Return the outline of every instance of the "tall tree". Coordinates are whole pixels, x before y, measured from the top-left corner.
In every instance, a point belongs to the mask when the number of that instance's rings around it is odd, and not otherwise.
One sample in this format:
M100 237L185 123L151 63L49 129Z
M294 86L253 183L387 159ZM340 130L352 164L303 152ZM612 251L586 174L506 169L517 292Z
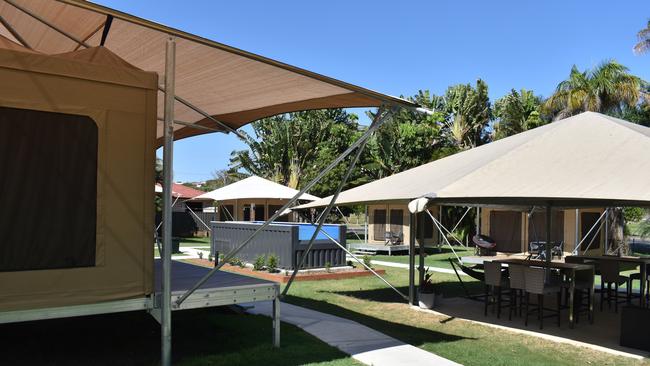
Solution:
M496 117L496 121L494 125L494 138L498 139L513 135L539 126L545 123L541 113L541 108L543 101L541 96L534 95L533 91L522 89L519 91L512 89L510 93L497 100L494 105L494 117Z
M650 20L648 20L646 27L642 29L637 33L638 41L634 47L634 52L638 54L647 53L650 49Z
M605 113L619 113L626 107L634 107L638 102L641 95L640 89L643 83L641 79L629 73L628 68L612 60L603 62L592 70L581 71L574 65L567 79L561 82L557 87L555 93L544 103L547 110L554 115L556 119L562 119L586 111L591 111Z
M486 129L492 117L492 111L488 93L488 86L483 80L478 79L475 87L469 84L462 84L449 87L445 95L445 111L447 115L447 119L443 132L449 140L460 149L465 149L475 147L489 141L489 135Z
M253 135L243 133L249 150L235 151L231 153L230 167L237 170L241 169L244 173L257 175L294 188L300 188L318 169L324 167L317 162L325 160L327 156L341 152L349 145L349 139L354 138L359 132L358 119L356 115L347 113L341 109L329 109L290 113L263 119L252 123ZM311 192L316 195L322 194L328 190L322 183ZM336 176L338 169L329 175Z
M444 99L431 94L427 89L407 99L415 102L434 111L433 115L426 115L403 109L399 111L376 132L367 147L368 154L364 158L364 164L362 164L362 172L368 179L379 179L412 168L434 160L441 154L445 154L443 142L440 135L441 126L444 121ZM369 113L369 118L374 118L374 113Z

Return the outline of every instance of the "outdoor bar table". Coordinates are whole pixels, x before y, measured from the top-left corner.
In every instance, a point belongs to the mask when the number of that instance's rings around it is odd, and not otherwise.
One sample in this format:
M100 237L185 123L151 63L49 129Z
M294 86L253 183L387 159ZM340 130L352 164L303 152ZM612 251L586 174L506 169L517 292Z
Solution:
M641 279L640 288L640 306L645 307L646 300L644 295L645 291L646 281L646 265L650 264L650 257L621 256L605 256L583 255L570 256L578 259L593 261L612 260L624 263L634 264L640 266L640 275Z
M574 302L575 280L577 271L591 271L593 276L595 276L595 267L590 264L582 264L558 262L553 261L549 262L531 259L511 259L497 259L492 262L505 264L522 265L530 267L545 267L562 270L571 280L569 286L569 327L574 328ZM592 323L594 318L593 306L594 302L594 282L593 280L589 295L591 299L589 309L590 318Z

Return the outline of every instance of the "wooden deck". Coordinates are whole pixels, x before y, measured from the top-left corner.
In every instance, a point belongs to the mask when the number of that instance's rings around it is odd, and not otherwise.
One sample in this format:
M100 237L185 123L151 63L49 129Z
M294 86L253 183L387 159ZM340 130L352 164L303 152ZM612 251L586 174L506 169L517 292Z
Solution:
M350 243L347 245L349 250L355 254L363 255L367 254L369 255L386 254L391 255L399 253L400 254L407 254L409 250L409 244L388 245L381 243Z

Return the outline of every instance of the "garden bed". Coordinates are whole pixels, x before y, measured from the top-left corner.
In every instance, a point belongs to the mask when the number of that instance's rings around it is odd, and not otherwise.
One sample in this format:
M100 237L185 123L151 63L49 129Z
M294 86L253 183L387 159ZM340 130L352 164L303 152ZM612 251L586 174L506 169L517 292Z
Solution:
M296 276L295 281L306 281L329 280L345 279L359 277L372 276L372 272L364 269L350 268L339 268L333 269L329 272L325 270L312 270L299 272ZM249 267L234 266L226 263L222 268L223 270L255 277L281 283L287 283L291 276L291 272L284 272L270 273L266 271L256 271ZM186 262L207 267L213 267L214 263L204 259L187 259ZM374 271L381 275L385 274L385 270L381 269L377 269Z

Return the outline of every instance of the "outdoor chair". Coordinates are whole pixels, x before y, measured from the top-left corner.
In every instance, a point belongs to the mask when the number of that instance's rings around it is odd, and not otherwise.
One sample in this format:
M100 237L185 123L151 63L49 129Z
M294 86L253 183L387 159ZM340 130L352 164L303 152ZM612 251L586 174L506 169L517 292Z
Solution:
M615 312L618 312L618 306L619 302L618 289L620 285L626 285L627 298L620 302L625 302L630 303L631 297L631 281L630 277L621 275L620 263L614 259L610 260L600 260L600 266L601 276L600 309L602 312L605 293L607 294L607 300L608 308L611 308L611 302L612 298L611 289L611 285L614 284L614 296ZM607 287L606 291L604 288L605 284Z
M509 320L513 319L512 318L513 310L517 315L517 308L518 310L518 315L521 316L522 309L524 296L526 288L525 285L525 266L521 265L516 265L512 264L508 266L509 276L510 298Z
M389 231L385 233L385 245L396 245L402 243L403 239L403 234L400 230L400 232L393 232Z
M645 296L646 298L646 307L648 303L647 299L650 298L650 271L648 271L650 266L646 265L645 294L639 294L639 296ZM630 275L630 284L632 288L632 286L634 281L638 280L640 283L641 279L641 273L639 272L635 272ZM640 264L643 265L645 264Z
M526 303L525 310L525 325L528 326L528 318L531 313L536 313L540 323L539 325L540 329L543 329L543 318L557 316L557 325L560 326L561 300L561 287L559 282L554 282L549 284L545 283L545 269L538 267L526 267L525 270ZM557 294L557 309L544 309L544 300L546 295L552 295ZM537 295L537 309L529 310L530 300L530 294ZM545 310L553 313L545 317L544 313Z
M504 278L502 274L502 267L501 263L491 262L484 262L485 284L485 304L484 313L487 317L487 312L490 301L492 300L496 302L497 312L497 318L500 318L502 296L504 291L508 291L509 287L509 283L508 278Z
M593 321L590 310L592 300L590 292L593 287L595 279L593 275L588 271L577 271L575 275L575 282L574 287L575 291L574 296L574 316L576 323L579 322L580 314L586 312L588 315L588 321ZM569 263L580 264L584 263L584 260L580 258L570 257L565 257L565 263ZM563 286L567 295L566 298L568 302L568 292L570 288L570 279L566 278L563 283Z

